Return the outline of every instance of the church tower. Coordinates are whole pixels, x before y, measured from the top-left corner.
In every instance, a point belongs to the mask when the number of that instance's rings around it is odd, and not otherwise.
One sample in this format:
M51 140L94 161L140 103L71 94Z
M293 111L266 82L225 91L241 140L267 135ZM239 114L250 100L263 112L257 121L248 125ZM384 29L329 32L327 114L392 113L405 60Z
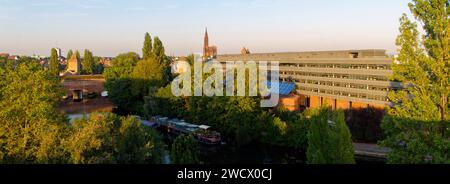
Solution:
M203 55L203 59L204 61L208 60L212 58L216 58L217 54L217 47L215 46L209 46L209 39L207 27L205 31L204 42Z
M68 64L67 68L67 72L73 75L80 75L81 71L81 61L78 60L75 54L74 53L68 61L67 66Z
M203 56L205 59L209 57L208 54L209 56L209 38L207 29L206 27L204 38L204 45Z

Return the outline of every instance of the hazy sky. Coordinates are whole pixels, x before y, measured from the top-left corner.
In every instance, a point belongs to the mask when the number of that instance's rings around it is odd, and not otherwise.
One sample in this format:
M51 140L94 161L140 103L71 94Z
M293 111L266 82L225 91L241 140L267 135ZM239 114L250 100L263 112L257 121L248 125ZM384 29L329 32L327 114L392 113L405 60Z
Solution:
M64 54L69 49L91 49L95 55L114 56L121 52L134 51L140 54L145 32L149 32L153 36L159 36L164 43L167 55L182 55L202 51L204 28L208 27L211 45L218 45L219 54L230 53L238 53L244 45L252 52L305 51L321 50L366 49L370 48L395 50L395 39L398 34L399 17L404 13L408 13L407 4L410 0L0 0L0 52L23 55L30 55L34 54L49 55L52 47L61 47Z

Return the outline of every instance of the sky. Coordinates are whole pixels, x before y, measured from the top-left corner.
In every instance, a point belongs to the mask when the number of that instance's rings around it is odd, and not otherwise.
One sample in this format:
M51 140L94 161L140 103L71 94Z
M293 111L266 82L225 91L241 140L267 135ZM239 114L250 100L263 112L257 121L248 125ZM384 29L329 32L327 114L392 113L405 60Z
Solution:
M219 54L239 53L241 48L245 46L253 53L264 52L281 52L360 49L386 49L389 53L396 50L395 39L398 34L399 19L403 13L409 13L407 4L411 0L217 0L0 0L0 52L22 55L40 55L49 56L51 47L60 47L65 54L69 49L80 50L89 49L99 56L115 56L121 53L132 51L140 54L145 32L149 32L152 36L158 36L163 41L167 55L178 56L201 52L203 47L203 38L206 26L209 33L210 45L217 45Z

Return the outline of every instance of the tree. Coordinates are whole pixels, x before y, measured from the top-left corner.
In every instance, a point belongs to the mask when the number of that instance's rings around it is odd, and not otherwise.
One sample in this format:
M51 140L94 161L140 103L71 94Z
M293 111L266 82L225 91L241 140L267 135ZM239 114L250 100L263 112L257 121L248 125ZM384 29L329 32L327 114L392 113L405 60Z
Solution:
M313 115L310 121L310 130L308 134L307 162L310 164L353 164L355 163L353 146L350 132L345 122L345 116L343 111L332 112L327 108L322 108L312 112Z
M152 40L150 34L147 32L145 35L145 39L144 44L142 49L143 57L144 60L150 59L151 56L152 58Z
M129 52L129 53L120 54L113 59L112 62L112 66L115 67L131 67L135 66L140 59L138 54L133 52Z
M71 133L64 143L64 145L68 152L70 156L69 163L78 164L99 164L114 163L114 139L112 134L113 130L119 123L114 115L109 114L105 115L95 114L90 117L81 119L74 121L71 127Z
M121 78L130 78L134 68L139 60L139 56L136 53L132 52L128 52L130 53L120 54L113 59L112 62L112 67L108 68L104 71L105 78L107 82L115 80Z
M118 163L130 164L135 163L133 164L139 163L141 164L146 163L155 163L157 164L162 163L163 154L165 150L165 146L160 135L153 129L143 126L140 120L135 117L121 117L121 127L119 128L118 133L116 144L117 155L116 158Z
M150 91L148 96L144 97L144 105L143 110L144 114L148 117L159 115L167 117L183 117L185 110L184 105L185 100L181 97L175 97L172 93L170 84L165 87L162 87L156 90L156 92Z
M132 77L134 82L133 85L133 89L134 95L140 96L143 97L147 95L149 91L150 87L154 87L158 88L162 86L164 83L164 72L162 66L152 58L145 60L139 61L133 70Z
M83 69L84 73L89 74L94 74L95 65L94 60L94 58L92 52L86 49L84 53Z
M109 99L115 104L122 110L128 113L133 112L139 112L142 107L142 102L139 103L138 101L144 101L133 94L132 86L133 82L132 78L131 78L134 68L139 60L139 55L130 51L129 53L121 54L115 57L112 61L112 67L108 68L104 71L104 75L106 80L105 86L108 91Z
M171 153L171 160L173 164L198 164L200 163L199 156L199 150L197 141L196 141L192 135L182 135L178 137L177 137L174 142L172 146Z
M68 60L72 57L73 53L73 51L71 50L69 50L67 56L66 60L67 59Z
M95 67L94 65L94 73L97 74L103 74L105 68L103 64L104 63L101 63L102 58L98 56L94 56L94 59L93 59Z
M59 76L59 60L58 56L57 51L54 47L52 50L51 48L51 56L49 62L49 70L51 74L51 75L55 76Z
M106 87L108 83L108 82L112 82L115 80L122 78L128 78L130 77L133 70L133 67L109 67L104 70L104 75L106 82Z
M152 56L156 62L158 62L161 67L164 74L164 80L165 84L168 84L169 81L172 80L170 63L169 58L165 55L165 51L164 46L162 42L159 38L160 37L155 37L154 40L153 48L152 52Z
M265 141L266 143L276 145L302 150L306 150L308 142L307 136L309 128L309 123L304 117L302 113L296 112L284 111L280 111L278 117L272 118L272 122L268 122L266 126L269 126L269 128L265 128L262 130L270 130L274 128L276 129L271 131L276 133L275 135L267 137ZM263 116L260 118L266 119L270 119Z
M157 164L161 163L165 146L156 131L144 126L138 118L130 116L120 118L113 114L107 113L103 114L91 114L90 117L86 117L75 121L70 129L72 133L67 139L65 144L70 156L70 162L77 164L93 164L106 163L111 164L115 163L122 164Z
M161 163L165 147L159 134L154 130L144 126L138 118L133 116L120 118L113 114L92 114L88 117L77 120L69 125L66 118L59 112L58 105L63 92L60 79L52 76L48 70L44 70L38 63L25 61L14 65L0 68L0 163L15 163L19 164L36 163L40 164L55 163L71 163L82 164L105 163L111 164L116 163L132 164Z
M160 37L155 37L153 46L152 55L157 62L159 62L159 64L163 64L165 61L165 56L166 58L165 51L162 41L158 38Z
M48 71L42 69L40 65L34 62L21 63L16 67L5 69L0 76L0 162L5 163L65 163L64 158L63 149L60 145L60 137L64 136L65 119L60 113L57 107L60 99L63 94L61 89L60 80Z
M400 20L400 34L397 39L399 50L398 62L392 66L394 73L391 79L404 83L404 90L390 93L389 98L394 104L393 108L388 108L387 115L383 121L382 127L387 137L381 144L393 149L388 156L388 163L450 163L450 126L449 96L450 92L450 20L449 16L450 12L449 1L443 0L413 0L409 5L411 11L416 19L423 27L425 34L422 38L415 22L411 22L405 14Z
M76 58L78 61L81 61L81 56L78 50L75 52Z

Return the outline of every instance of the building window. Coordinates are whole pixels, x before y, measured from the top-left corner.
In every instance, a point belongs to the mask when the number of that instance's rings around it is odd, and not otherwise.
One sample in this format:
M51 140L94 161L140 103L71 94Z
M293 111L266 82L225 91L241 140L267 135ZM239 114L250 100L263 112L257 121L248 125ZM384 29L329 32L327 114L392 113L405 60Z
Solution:
M351 58L359 58L359 53L355 52L352 52L349 54Z

